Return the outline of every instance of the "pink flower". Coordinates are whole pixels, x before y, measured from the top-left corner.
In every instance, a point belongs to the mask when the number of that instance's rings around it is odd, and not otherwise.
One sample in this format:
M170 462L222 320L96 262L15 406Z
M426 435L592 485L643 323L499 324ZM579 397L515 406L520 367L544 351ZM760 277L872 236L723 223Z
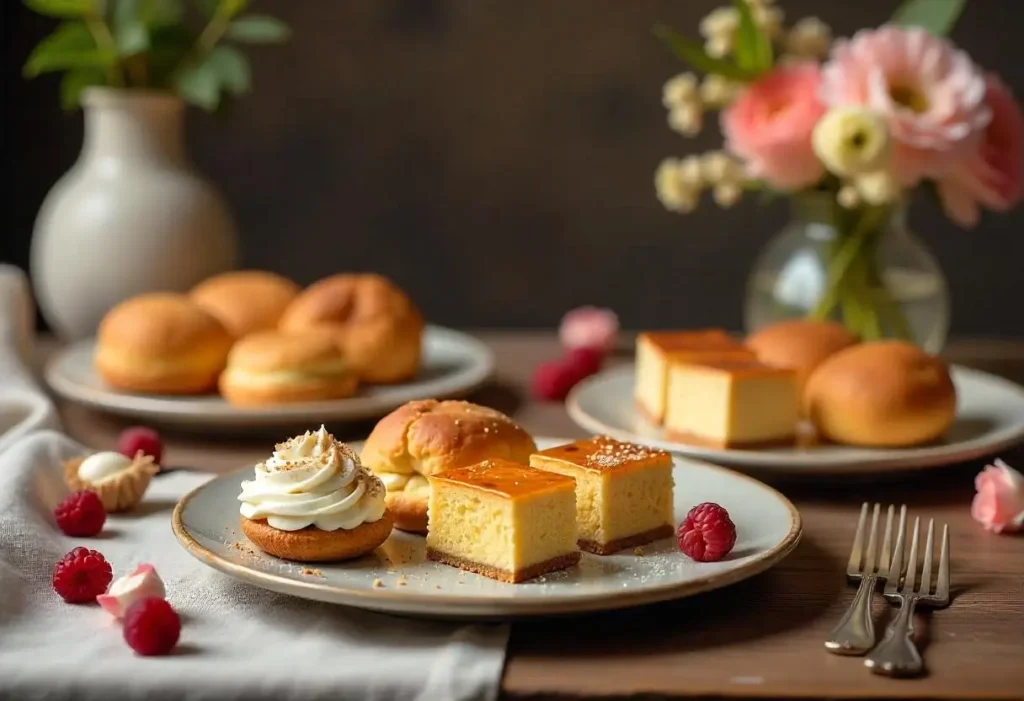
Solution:
M962 165L963 159L974 151L992 115L985 98L986 88L984 75L963 51L957 50L949 41L934 36L919 28L902 29L894 26L885 26L875 30L862 30L851 39L836 41L829 61L823 68L821 98L828 106L849 105L866 106L882 114L887 122L893 144L892 171L903 186L911 187L925 177L938 177Z
M1002 213L1018 204L1022 194L1022 143L1024 139L1024 115L1007 87L995 75L989 74L987 82L987 103L992 113L992 119L977 150L962 166L952 170L938 181L938 188L946 213L961 226L973 227L979 219L979 204Z
M721 122L727 149L746 161L748 173L753 177L763 178L781 190L796 190L815 184L822 176L825 170L813 151L811 140L813 129L826 110L818 96L821 78L819 67L813 63L800 63L781 66L765 77L752 84L722 113Z
M590 306L584 306L572 310L565 314L560 324L559 337L563 347L568 350L582 348L598 350L603 354L614 350L619 329L618 317L612 310Z
M987 466L975 479L976 492L971 509L972 517L987 530L997 533L1018 531L1024 528L1024 475L1007 465L1001 459L996 459L993 465Z

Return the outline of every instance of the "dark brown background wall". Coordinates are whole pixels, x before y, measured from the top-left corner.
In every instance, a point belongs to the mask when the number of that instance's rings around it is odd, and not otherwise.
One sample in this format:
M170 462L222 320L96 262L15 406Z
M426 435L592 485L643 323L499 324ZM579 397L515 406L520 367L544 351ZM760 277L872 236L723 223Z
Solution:
M650 27L659 19L696 33L698 19L718 3L712 0L266 0L253 5L287 19L296 32L289 46L254 51L255 91L225 120L191 113L188 137L195 160L230 199L243 233L245 265L278 270L304 283L338 270L379 270L408 287L433 321L460 326L537 326L554 324L565 309L584 302L611 305L630 327L694 324L740 326L744 279L757 250L784 221L784 206L761 208L753 201L726 213L709 203L688 218L664 212L653 195L652 172L662 157L716 146L717 129L691 143L668 131L660 101L661 84L681 67L651 36ZM32 44L52 25L4 0L3 160L8 173L0 259L25 264L34 215L49 185L73 162L80 144L81 116L59 113L54 78L23 83L18 70ZM1024 212L986 219L975 232L959 232L926 203L912 211L912 224L929 242L949 275L954 306L954 334L1024 335ZM953 37L983 65L997 71L1024 96L1023 1L973 0ZM790 0L782 4L790 18L817 13L842 34L886 20L896 0Z

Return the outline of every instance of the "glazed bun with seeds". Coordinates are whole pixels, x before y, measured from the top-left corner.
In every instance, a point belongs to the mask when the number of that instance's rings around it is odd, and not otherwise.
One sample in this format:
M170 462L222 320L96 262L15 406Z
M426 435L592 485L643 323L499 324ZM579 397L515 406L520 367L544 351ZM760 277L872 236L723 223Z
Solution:
M366 441L361 456L363 463L383 481L387 489L387 507L395 513L396 525L401 530L423 533L427 530L427 505L430 492L427 477L451 469L475 464L487 459L503 459L527 466L536 446L532 437L507 416L499 411L464 401L421 400L407 403L379 421Z
M837 443L869 447L903 447L929 443L941 437L953 423L956 411L956 391L946 363L913 345L897 341L878 341L854 346L838 353L821 364L810 377L804 393L804 404L807 415L823 438Z
M323 401L351 397L357 390L358 378L337 346L331 333L324 330L312 330L288 334L276 331L262 331L251 334L238 341L231 350L226 369L219 378L220 391L228 402L240 406L268 405L292 402Z
M280 329L287 332L325 328L333 333L336 341L363 381L380 384L397 383L413 379L419 367L424 322L420 313L406 294L385 277L371 274L338 274L315 283L302 292L288 307L280 322Z
M393 518L386 507L384 484L363 467L352 447L337 441L322 425L318 432L308 432L277 445L271 457L255 466L255 479L243 482L239 498L242 531L253 544L269 554L284 559L305 562L335 561L354 558L367 554L383 543L392 532Z
M197 394L209 392L216 387L218 376L224 367L233 339L221 323L184 295L171 293L150 293L133 298L119 304L109 311L100 323L94 360L95 370L107 384L121 390L161 394Z
M254 270L223 273L210 278L196 286L189 295L194 302L220 321L234 338L240 338L254 332L276 328L285 310L300 292L300 287L290 280L274 273Z

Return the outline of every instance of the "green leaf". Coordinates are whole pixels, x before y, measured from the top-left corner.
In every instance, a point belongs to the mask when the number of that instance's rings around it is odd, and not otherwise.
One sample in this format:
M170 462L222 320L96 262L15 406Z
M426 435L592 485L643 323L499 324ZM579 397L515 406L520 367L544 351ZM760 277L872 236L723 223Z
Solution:
M735 53L737 64L742 68L759 74L763 74L771 69L773 60L771 40L756 22L750 6L746 0L733 0L739 16L739 23L737 31Z
M95 12L96 8L95 0L25 0L25 5L34 12L51 17L60 18L81 18Z
M149 33L143 21L141 13L141 0L119 0L115 6L113 20L113 31L120 55L129 56L144 52L149 49L150 45Z
M655 35L665 42L673 53L680 59L696 70L717 74L739 81L749 81L757 78L757 73L740 67L728 61L709 56L700 44L679 34L669 27L662 25L657 25L654 30Z
M292 31L286 24L275 18L269 16L249 14L238 18L232 21L228 27L226 34L227 37L240 42L249 43L278 43L287 41Z
M892 22L905 27L915 26L920 27L937 36L945 36L952 30L963 11L966 5L966 0L906 0L897 10L893 16Z
M116 60L116 52L99 48L93 36L84 23L75 21L61 23L54 32L39 43L28 58L23 70L26 77L34 77L42 73L81 67L111 66Z
M176 86L179 93L183 99L208 111L215 111L220 101L221 82L220 77L215 66L207 60L186 69L179 74Z
M219 0L195 0L195 3L199 11L203 16L208 18L213 16L217 11L220 5Z
M236 95L248 92L251 86L251 71L248 59L238 50L230 46L221 45L212 50L205 62L211 66L217 77L220 85L230 93Z
M180 21L183 13L183 6L180 0L139 0L140 4L139 11L140 20L147 25L158 25L173 24Z
M218 14L229 19L234 17L247 7L249 0L220 0L217 10Z
M151 48L147 55L148 63L148 79L152 88L168 88L174 71L182 62L195 42L195 36L183 26L178 24L152 26L149 31Z
M78 108L81 93L85 88L96 85L103 85L107 84L106 73L102 68L90 67L76 68L66 72L61 81L60 88L61 107L68 111Z

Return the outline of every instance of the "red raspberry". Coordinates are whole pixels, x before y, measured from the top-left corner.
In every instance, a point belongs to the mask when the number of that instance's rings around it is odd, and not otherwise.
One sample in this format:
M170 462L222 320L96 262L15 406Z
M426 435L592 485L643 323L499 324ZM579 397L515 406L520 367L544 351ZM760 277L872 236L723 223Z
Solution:
M548 361L538 366L534 373L532 381L532 393L539 399L552 401L563 400L578 380L577 373L570 365L561 361Z
M731 551L736 541L736 529L726 510L718 504L707 502L699 505L690 510L685 519L678 528L677 535L679 549L695 561L706 562L718 561Z
M139 450L145 455L152 457L154 462L159 465L162 457L162 443L159 434L153 429L142 426L135 426L125 430L119 435L117 443L117 452L133 459Z
M129 646L139 654L146 656L165 655L173 649L179 638L181 627L180 618L167 601L158 597L148 597L140 600L132 604L125 613L123 628L123 635Z
M566 357L565 362L574 372L578 381L595 374L600 370L604 360L604 355L600 350L593 348L574 348L568 352Z
M58 526L65 534L75 537L90 537L99 533L103 526L106 518L106 512L100 499L93 491L79 491L68 496L55 508L54 515Z
M67 554L55 565L52 578L53 589L68 603L83 603L94 601L98 595L105 593L112 579L112 569L101 553L79 546Z

